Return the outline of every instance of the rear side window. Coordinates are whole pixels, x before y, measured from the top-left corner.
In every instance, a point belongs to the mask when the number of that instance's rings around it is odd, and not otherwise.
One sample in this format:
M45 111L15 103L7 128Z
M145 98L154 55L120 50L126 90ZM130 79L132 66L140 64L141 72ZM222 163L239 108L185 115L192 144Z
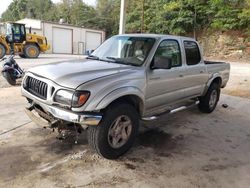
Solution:
M186 57L186 61L187 65L194 65L198 64L201 60L200 52L198 47L197 43L196 43L192 41L184 41L184 45Z

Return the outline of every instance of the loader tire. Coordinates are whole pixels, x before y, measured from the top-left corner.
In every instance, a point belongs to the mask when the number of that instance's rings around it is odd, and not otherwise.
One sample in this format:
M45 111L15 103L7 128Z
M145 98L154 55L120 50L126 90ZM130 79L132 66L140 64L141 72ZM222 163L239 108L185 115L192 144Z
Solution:
M19 54L19 57L24 58L25 58L27 57L23 54Z
M5 47L1 44L0 45L0 59L1 59L6 55L6 51Z
M34 44L29 44L25 46L24 49L24 56L27 58L38 58L39 54L40 56L40 51L38 47Z

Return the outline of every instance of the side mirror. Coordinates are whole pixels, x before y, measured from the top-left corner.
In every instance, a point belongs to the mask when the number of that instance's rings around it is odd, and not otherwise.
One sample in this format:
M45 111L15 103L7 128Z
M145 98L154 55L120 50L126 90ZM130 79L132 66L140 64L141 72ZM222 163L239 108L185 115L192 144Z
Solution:
M172 65L172 60L170 58L162 56L158 56L160 57L154 57L151 67L151 69L171 69Z
M95 50L87 50L86 53L86 55L90 56L94 51Z

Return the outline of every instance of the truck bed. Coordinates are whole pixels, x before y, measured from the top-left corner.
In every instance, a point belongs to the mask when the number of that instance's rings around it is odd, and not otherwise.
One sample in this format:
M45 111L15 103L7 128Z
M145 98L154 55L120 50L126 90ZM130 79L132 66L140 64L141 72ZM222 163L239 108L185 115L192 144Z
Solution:
M208 60L204 61L205 65L206 65L207 69L209 75L219 74L220 75L222 79L222 83L221 86L222 88L226 86L227 81L229 80L230 68L230 64L225 62L213 61L206 61Z

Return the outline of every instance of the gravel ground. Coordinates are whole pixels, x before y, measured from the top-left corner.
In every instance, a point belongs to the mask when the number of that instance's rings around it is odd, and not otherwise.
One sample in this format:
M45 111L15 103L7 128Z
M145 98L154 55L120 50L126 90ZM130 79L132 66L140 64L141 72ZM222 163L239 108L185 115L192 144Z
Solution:
M231 65L230 79L226 88L224 90L223 88L223 93L230 95L243 97L246 98L250 99L250 62L248 63L230 63Z
M223 94L216 110L211 114L201 114L196 107L170 116L166 115L160 119L146 124L142 123L141 130L134 146L126 155L115 161L108 160L101 158L92 152L87 144L86 133L81 134L79 144L74 144L74 139L70 138L62 141L56 139L57 133L39 127L30 121L23 111L26 103L25 99L21 97L20 87L9 87L0 89L0 162L0 187L19 187L23 188L44 187L144 187L232 187L249 187L250 181L250 117L250 105L249 78L250 64L232 63L231 77L228 86L223 92L231 95ZM77 56L43 56L39 60L39 64L68 59L81 58ZM21 66L25 67L34 66L38 63L31 60L17 59ZM0 87L6 87L4 80L0 80ZM221 104L227 104L228 108L223 108Z

